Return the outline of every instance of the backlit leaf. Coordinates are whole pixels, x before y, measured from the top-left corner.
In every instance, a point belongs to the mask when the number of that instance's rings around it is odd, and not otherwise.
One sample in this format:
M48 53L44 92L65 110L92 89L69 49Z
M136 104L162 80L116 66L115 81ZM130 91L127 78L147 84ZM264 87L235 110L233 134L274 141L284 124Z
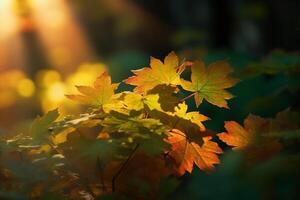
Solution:
M119 84L112 84L111 79L111 78L106 71L100 76L98 77L94 83L94 87L86 86L77 86L77 90L82 94L78 95L65 95L70 99L76 101L80 103L95 106L102 106L106 104L111 102L113 98L114 92L117 88Z
M264 132L268 127L268 121L260 117L252 115L250 115L245 119L243 128L241 125L234 121L229 121L225 122L225 128L227 132L222 133L218 134L219 139L221 140L230 146L233 146L235 150L236 149L242 149L246 147L250 144L252 143L255 138L257 133Z
M185 90L189 91L194 92L194 97L197 107L201 104L204 99L210 103L219 107L228 108L227 102L226 100L230 99L234 96L224 89L234 86L239 80L229 77L229 75L232 71L232 69L229 64L229 63L225 61L221 61L210 64L206 69L203 61L196 61L191 68L191 82L181 79L181 85Z
M202 170L209 171L214 169L214 164L218 164L220 162L217 154L221 154L222 150L217 143L211 141L211 136L203 137L203 143L202 145L194 141L189 139L186 134L176 129L170 130L170 134L166 141L172 146L170 152L169 150L168 155L172 157L175 161L176 169L179 175L183 175L186 171L190 173L192 172L194 164L198 166Z
M155 86L160 85L179 85L180 83L180 75L182 71L179 67L179 63L177 55L173 52L172 52L164 58L164 63L158 59L151 57L150 62L150 67L146 67L138 70L134 70L133 72L135 75L125 80L125 83L136 86L135 91L139 92L140 93L146 92L154 88Z

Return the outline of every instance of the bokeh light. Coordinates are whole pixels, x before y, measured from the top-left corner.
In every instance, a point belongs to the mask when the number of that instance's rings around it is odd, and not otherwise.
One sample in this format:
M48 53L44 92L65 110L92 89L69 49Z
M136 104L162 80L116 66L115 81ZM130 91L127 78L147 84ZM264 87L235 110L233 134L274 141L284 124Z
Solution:
M0 108L8 107L15 104L16 101L21 97L27 97L33 95L34 90L34 86L32 82L26 77L25 73L19 70L10 70L0 74L0 79L2 83L1 85L0 83ZM20 88L22 87L27 90L20 92Z
M13 2L12 0L1 0L0 3L0 40L6 39L9 37L10 37L17 32L17 17L14 15Z
M35 91L35 86L33 81L27 78L25 78L18 81L17 86L17 90L19 95L23 97L29 97L33 96L33 95Z
M61 76L57 71L53 70L42 70L37 74L36 81L39 85L40 88L39 99L41 103L41 108L44 113L50 110L54 109L58 107L63 115L68 113L72 111L74 112L80 110L80 105L70 102L70 100L65 97L66 94L77 93L75 85L91 85L98 76L103 73L106 68L105 64L99 63L85 63L80 65L76 71L64 77Z
M7 149L1 138L20 133L25 135L30 132L32 122L37 116L41 116L51 110L58 108L60 119L71 119L72 129L82 124L82 132L94 131L89 123L81 123L87 118L93 118L92 124L100 122L87 114L91 111L97 115L100 109L93 109L67 98L67 94L80 94L76 86L84 85L91 86L96 78L106 70L111 76L114 83L121 83L116 91L126 91L134 88L121 81L133 75L132 70L149 66L149 57L161 58L172 50L178 54L180 62L196 60L202 60L207 64L220 60L226 60L234 67L233 74L242 81L230 91L235 97L229 103L230 109L218 109L204 100L202 105L196 108L194 100L187 101L188 111L196 110L212 119L206 122L209 135L214 135L210 130L224 131L224 121L233 121L242 122L249 113L272 118L279 112L287 108L300 114L300 53L299 49L300 39L300 22L299 17L300 1L281 1L245 0L223 1L199 0L67 0L0 0L0 180L0 199L23 199L23 197L5 190L7 188L24 192L28 186L35 185L34 193L47 192L45 199L58 199L51 194L59 190L63 193L66 189L49 190L48 184L40 180L36 185L30 179L30 184L6 184L6 178L3 170L2 157ZM262 198L275 199L277 192L282 199L294 199L285 194L292 194L293 190L298 191L297 178L292 181L299 167L294 167L294 156L300 156L298 142L300 137L298 129L294 139L290 135L282 138L285 146L292 146L273 160L265 160L253 170L249 171L248 164L241 154L241 160L224 153L220 166L213 172L208 174L196 171L184 178L183 185L169 199L242 199L256 199L257 194L262 193ZM49 156L60 152L56 150L59 143L65 140L77 146L76 137L67 138L70 129L58 137L53 137L55 148L46 145L32 151L32 155L44 152ZM102 163L102 155L97 163L98 173L93 173L92 178L101 178L103 169L110 166ZM80 176L76 173L67 173L77 184L78 180L91 177ZM84 192L99 186L85 183L79 187ZM183 79L189 80L191 69L189 65L182 75ZM177 184L163 180L159 185L172 190L169 186ZM110 139L108 133L103 132L98 135L97 139L102 140ZM173 95L180 98L190 95L190 91L183 91ZM142 119L152 117L146 105ZM289 161L282 168L277 165L281 159ZM271 126L290 126L279 121ZM170 97L161 96L158 103L162 103ZM65 184L65 176L63 176L57 187ZM123 143L118 134L112 134L117 137L115 142ZM22 164L27 162L27 158L20 154ZM80 145L90 140L90 136L80 141ZM142 184L143 190L152 193L146 185ZM136 141L127 134L129 144ZM133 158L144 150L139 147L138 154L132 153ZM40 178L38 171L33 170L32 174ZM106 186L113 185L104 181L103 192ZM43 158L38 157L34 162L38 164ZM91 144L92 150L87 153L97 153ZM132 112L132 117L136 118L138 112ZM248 177L256 179L249 184ZM74 200L82 197L71 195ZM110 113L112 117L120 117L114 113ZM163 153L166 162L169 155ZM11 178L17 180L19 173ZM129 170L122 167L124 171L121 176ZM57 173L57 167L50 170ZM296 169L294 174L289 166ZM25 171L19 170L22 177ZM279 172L285 175L274 176ZM104 120L105 130L108 123ZM69 198L63 194L62 199ZM220 141L214 137L215 143ZM81 117L75 121L76 116ZM27 174L31 178L31 172Z

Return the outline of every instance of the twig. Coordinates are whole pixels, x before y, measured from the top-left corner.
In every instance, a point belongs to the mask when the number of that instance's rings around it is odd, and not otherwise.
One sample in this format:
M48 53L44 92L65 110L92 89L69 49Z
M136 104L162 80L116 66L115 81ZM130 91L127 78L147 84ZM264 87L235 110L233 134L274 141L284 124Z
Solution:
M130 160L138 148L139 146L139 144L137 144L132 151L126 160L122 165L115 175L113 176L112 183L112 192L115 192L115 183L117 179L120 175Z
M89 182L88 178L82 178L84 186L89 193L93 198L96 198L96 196L89 184ZM64 155L63 152L59 150L59 149L55 147L55 143L54 145L50 140L49 143L48 143L53 150L60 154L64 156L64 157L68 162L68 164L72 164L71 163ZM80 172L80 170L79 169L75 169L77 168L73 166L75 165L71 165L74 167L72 168L76 170L74 171L78 171L78 174L81 175Z
M104 179L103 166L102 168L101 162L99 156L97 156L97 165L100 175L100 176L102 187L103 192L106 192L107 191Z
M189 67L193 65L193 62L189 61L185 61L187 60L184 58L181 65L178 67L178 73L180 74L184 71L186 67Z

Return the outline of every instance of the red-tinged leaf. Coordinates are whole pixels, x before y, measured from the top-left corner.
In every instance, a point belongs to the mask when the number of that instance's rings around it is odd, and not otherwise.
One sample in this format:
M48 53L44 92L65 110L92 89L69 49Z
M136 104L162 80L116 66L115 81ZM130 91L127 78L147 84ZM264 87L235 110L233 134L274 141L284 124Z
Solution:
M267 120L264 119L260 117L252 115L250 115L245 119L244 124L245 128L236 122L232 121L229 121L225 122L225 128L227 132L222 133L218 134L219 139L226 143L227 145L232 146L236 149L242 149L250 145L258 132L262 132L262 131L267 129L268 124Z
M208 136L202 138L204 144L200 144L195 141L191 141L186 135L186 134L176 129L170 130L169 136L166 141L172 146L171 149L168 153L172 158L175 162L177 173L182 176L187 170L190 174L193 169L194 163L202 170L206 171L210 171L214 169L214 164L218 164L220 162L217 154L220 154L224 151L219 147L217 143L210 141L212 137Z
M225 61L221 61L210 64L206 69L204 62L200 61L196 61L191 68L192 73L191 76L191 81L181 80L181 85L185 90L189 91L194 92L194 96L197 107L201 104L204 99L210 103L219 107L228 108L227 102L226 100L233 98L233 95L226 91L225 89L234 86L239 80L229 77L229 75L232 71L232 69L229 64L229 63Z
M235 147L233 148L235 149L241 149L247 146L251 138L252 137L250 133L246 131L243 127L236 122L232 121L227 121L229 122L225 122L225 128L227 131L227 133L222 133L218 134L219 139L226 143L227 145Z
M82 94L80 95L65 95L70 99L76 101L80 103L85 104L96 106L102 106L108 103L111 103L114 93L119 84L112 84L111 79L111 78L106 71L100 76L98 77L94 83L94 87L86 86L77 86L77 90Z
M124 81L125 83L136 86L135 91L139 92L140 93L146 92L154 88L155 86L160 85L179 85L180 83L180 73L182 73L182 68L178 66L179 64L178 58L176 54L172 52L164 58L164 63L158 59L151 57L150 62L150 67L146 67L138 70L134 70L133 72L135 76L130 77Z

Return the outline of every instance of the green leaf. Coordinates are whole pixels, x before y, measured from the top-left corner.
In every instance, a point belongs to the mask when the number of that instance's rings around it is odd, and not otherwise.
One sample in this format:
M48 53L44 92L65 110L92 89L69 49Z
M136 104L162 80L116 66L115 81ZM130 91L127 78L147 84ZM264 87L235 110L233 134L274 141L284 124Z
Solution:
M159 120L150 118L143 118L139 115L135 116L128 116L128 115L116 112L112 112L110 116L103 120L103 124L104 128L103 131L111 132L112 139L114 137L114 133L118 133L118 137L126 138L128 145L133 145L138 143L140 144L140 148L144 150L146 154L150 154L150 155L162 153L168 146L164 141L165 135L167 129Z
M32 136L34 140L39 141L44 139L48 137L50 132L49 129L51 125L59 116L58 108L54 110L50 111L43 116L41 117L36 118L33 123L30 130L30 136Z
M230 88L235 85L239 81L229 76L229 74L233 71L231 67L228 62L224 61L220 61L210 64L206 69L204 62L196 61L191 69L192 73L191 74L191 81L181 80L181 86L186 90L194 93L195 102L197 107L202 103L203 99L207 100L210 103L219 107L228 108L227 102L226 100L233 98L233 95L224 89Z

